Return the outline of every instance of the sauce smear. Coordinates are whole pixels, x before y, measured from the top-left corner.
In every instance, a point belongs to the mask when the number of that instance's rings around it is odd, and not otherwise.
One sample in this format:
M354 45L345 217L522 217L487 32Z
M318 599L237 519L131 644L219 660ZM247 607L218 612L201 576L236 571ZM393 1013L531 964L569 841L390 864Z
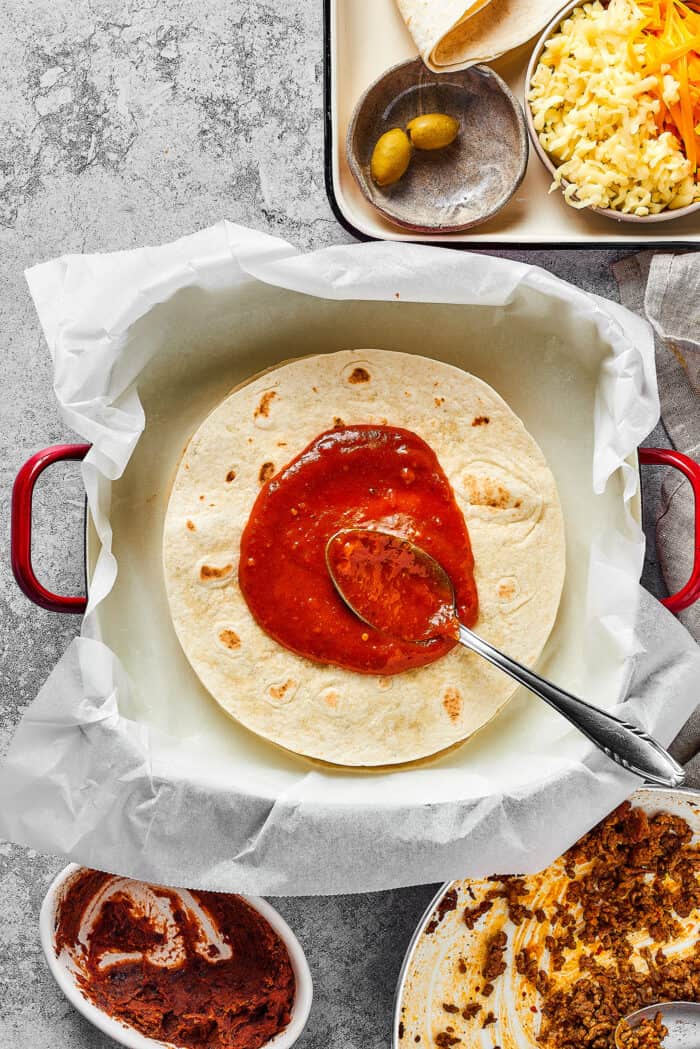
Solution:
M467 528L450 485L432 449L412 431L396 427L361 425L339 427L322 434L261 488L241 540L239 584L250 611L262 629L283 646L314 661L368 674L390 675L428 664L447 653L456 643L454 636L438 637L420 644L390 636L364 624L345 604L334 587L326 562L326 544L337 531L357 527L380 529L410 540L439 562L452 581L459 620L472 627L478 617L478 597L473 573L474 563Z
M449 579L437 563L405 538L370 529L356 529L338 533L327 545L327 563L336 587L349 606L359 617L382 633L407 642L424 642L437 637L454 639L459 628L454 612L454 596Z
M295 994L295 979L287 947L263 916L239 896L159 887L83 868L70 878L58 908L55 937L55 952L70 961L83 994L106 1013L151 1038L185 1049L259 1049L290 1023Z

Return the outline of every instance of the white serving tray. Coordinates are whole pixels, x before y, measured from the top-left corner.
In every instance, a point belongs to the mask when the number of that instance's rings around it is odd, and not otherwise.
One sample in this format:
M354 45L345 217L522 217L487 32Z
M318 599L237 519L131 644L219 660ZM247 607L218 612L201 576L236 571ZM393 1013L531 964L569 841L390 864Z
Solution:
M645 225L617 222L592 213L577 211L564 203L561 192L548 193L552 179L531 147L526 179L504 210L482 226L465 232L445 235L411 233L392 225L364 199L351 174L345 157L345 140L353 109L366 88L389 67L416 56L416 48L400 16L395 0L325 0L326 180L329 199L339 220L355 237L391 240L424 241L452 246L469 245L477 248L568 247L662 247L695 245L700 239L700 213L666 223ZM505 79L519 100L523 100L525 71L535 40L491 65Z

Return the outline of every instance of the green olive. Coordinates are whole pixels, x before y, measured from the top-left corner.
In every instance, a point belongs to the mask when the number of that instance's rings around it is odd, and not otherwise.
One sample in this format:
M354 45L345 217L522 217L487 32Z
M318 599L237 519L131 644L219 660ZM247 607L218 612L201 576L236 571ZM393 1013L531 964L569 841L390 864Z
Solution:
M446 114L439 113L423 114L408 122L407 129L411 142L417 149L426 150L434 150L443 148L451 144L458 135L460 126L458 120Z
M374 148L371 159L370 168L372 178L377 185L382 186L389 185L399 180L407 170L411 157L412 151L411 144L408 137L404 131L398 128L394 128L384 133L378 140Z

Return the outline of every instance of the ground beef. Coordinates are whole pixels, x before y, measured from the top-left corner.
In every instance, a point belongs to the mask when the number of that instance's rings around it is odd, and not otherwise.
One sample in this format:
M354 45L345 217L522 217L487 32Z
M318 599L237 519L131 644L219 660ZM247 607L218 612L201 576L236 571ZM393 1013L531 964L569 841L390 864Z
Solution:
M481 1012L481 1006L477 1003L468 1003L462 1010L461 1016L466 1020L472 1019Z
M462 1040L449 1033L449 1032L445 1031L435 1035L435 1045L439 1047L439 1049L448 1049L457 1044Z
M447 891L440 900L430 921L425 930L428 935L434 932L447 913L456 909L457 903L457 891L453 889Z
M493 907L493 900L486 900L472 908L466 908L464 912L464 921L468 929L473 929L478 920Z
M507 946L507 933L500 931L496 933L487 941L485 962L482 968L482 976L490 983L495 979L506 971L506 965L503 956Z
M700 1000L700 955L672 960L659 949L641 951L645 969L633 964L631 936L642 931L659 943L674 939L681 931L679 920L700 905L699 849L691 844L692 830L682 818L663 812L651 817L626 803L583 838L565 856L565 870L570 879L564 905L557 905L550 919L552 930L548 939L553 971L560 970L572 951L577 951L579 978L561 987L534 974L536 960L527 956L516 960L519 969L540 992L543 1021L538 1041L547 1049L614 1049L614 1030L622 1017L643 1006L665 1000ZM628 1042L630 1049L647 1049L660 1043L652 1041ZM598 955L609 950L613 964L599 964Z
M529 892L527 881L523 878L511 876L505 876L492 879L500 884L486 895L492 900L499 898L505 898L509 919L518 927L524 920L533 916L533 912L521 903L521 898L527 896Z
M662 1022L662 1013L657 1013L653 1020L645 1018L638 1027L633 1030L624 1020L621 1025L619 1035L620 1045L627 1049L662 1049L664 1039L669 1032Z
M681 956L658 948L634 951L633 942L640 934L665 945L681 935L681 920L700 908L700 846L692 844L692 830L684 819L663 811L651 817L626 802L570 849L557 866L566 887L558 900L546 903L546 908L532 904L542 877L492 877L484 899L465 909L464 920L469 929L499 901L515 927L532 918L540 946L524 944L514 955L515 970L536 992L542 1019L537 1041L543 1049L615 1049L614 1032L621 1018L646 1005L669 1000L700 1001L700 948ZM499 931L488 937L481 967L481 996L488 997L506 970L507 932ZM625 1031L625 1049L660 1049L665 1032L659 1015L639 1028ZM436 1037L438 1047L455 1045L451 1030ZM461 1011L466 1021L479 1014L479 1005L469 1005ZM486 1011L481 1025L489 1028L498 1018Z

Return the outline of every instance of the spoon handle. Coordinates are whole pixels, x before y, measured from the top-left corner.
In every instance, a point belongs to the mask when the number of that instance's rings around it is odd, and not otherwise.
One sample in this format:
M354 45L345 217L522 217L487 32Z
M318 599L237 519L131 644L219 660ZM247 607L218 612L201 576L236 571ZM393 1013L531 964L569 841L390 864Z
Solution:
M616 763L655 784L674 787L680 786L685 780L685 771L657 742L638 727L622 720L578 698L543 678L494 647L460 623L459 638L461 644L480 655L534 693L556 710Z

